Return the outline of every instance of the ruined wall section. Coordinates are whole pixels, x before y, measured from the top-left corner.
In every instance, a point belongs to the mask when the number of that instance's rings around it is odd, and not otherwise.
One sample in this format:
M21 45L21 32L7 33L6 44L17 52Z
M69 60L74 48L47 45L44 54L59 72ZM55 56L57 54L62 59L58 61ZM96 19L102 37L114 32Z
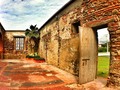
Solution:
M108 25L108 29L110 33L110 37L111 42L110 46L111 50L111 57L110 74L110 78L108 82L108 85L111 85L119 87L120 85L120 64L119 45L120 40L119 38L120 26L119 21L120 23L120 0L75 0L74 2L62 11L53 19L47 23L47 25L43 27L41 31L40 30L41 35L40 48L39 50L40 54L41 55L46 58L47 62L54 65L58 65L58 67L74 74L78 74L77 70L78 60L79 55L77 55L79 50L78 48L79 48L78 44L79 38L77 34L75 32L74 34L73 24L79 21L82 27L93 27L100 26L106 24ZM54 39L56 35L57 37L56 42ZM59 52L54 55L54 53L58 51ZM57 29L53 28L55 27L59 27ZM53 62L53 57L54 59L54 61ZM55 59L54 56L56 57ZM82 6L81 4L82 2ZM54 36L53 34L54 32ZM57 57L58 55L58 59Z
M110 42L111 53L111 57L110 72L110 78L108 82L108 86L119 86L120 89L120 21L118 22L113 22L109 23L109 28L111 43Z
M120 0L84 0L82 5L81 12L81 25L87 27L93 27L102 25L107 24L108 24L108 28L110 35L110 50L111 48L110 52L111 54L110 71L110 77L108 81L108 86L115 86L120 88L120 42L119 44L120 40Z
M120 1L118 0L87 0L83 1L83 2L81 10L81 15L80 17L81 21L81 25L91 27L93 27L108 23L114 21L119 18L120 10L119 11L120 7Z
M48 37L47 35L48 40L47 45L47 61L49 64L56 65L57 67L58 63L58 48L59 44L58 39L58 28L57 21L53 23L51 23L53 24L49 26L48 25L47 30L49 30L49 33L47 33Z
M59 24L60 36L60 50L59 55L60 53L59 58L59 66L60 68L65 70L73 74L78 75L78 71L79 57L79 37L78 33L74 33L73 30L73 23L77 21L79 21L77 14L78 11L79 13L79 9L73 9L75 10L70 10L72 11L68 13L63 15L59 20Z
M81 1L77 0L76 1L76 2L72 4L61 12L60 13L60 14L55 17L45 26L41 29L40 34L41 34L40 39L39 52L40 56L44 57L49 64L52 64L56 66L73 74L78 75L78 71L79 57L79 37L78 33L74 32L75 31L74 28L73 24L81 20L79 20L80 14L79 16L80 11L80 7Z
M45 27L41 32L40 39L41 37L40 42L39 53L41 57L44 57L46 59L47 63L52 64L57 66L58 64L58 22L56 21L54 22L53 23L46 26Z

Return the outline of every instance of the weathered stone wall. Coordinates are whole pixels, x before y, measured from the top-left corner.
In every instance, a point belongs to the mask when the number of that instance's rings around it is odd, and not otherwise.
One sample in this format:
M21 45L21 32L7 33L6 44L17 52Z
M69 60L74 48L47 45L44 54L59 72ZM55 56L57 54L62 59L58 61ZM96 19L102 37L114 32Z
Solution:
M79 62L79 39L77 35L76 37L66 40L61 40L60 55L59 62L59 66L60 68L65 70L73 74L78 75L78 70L79 72L78 68Z
M79 45L79 38L75 30L73 24L79 21L80 21L80 25L83 27L92 27L92 28L106 24L108 25L108 29L110 33L110 37L111 45L110 43L111 53L111 57L110 74L110 78L108 82L108 85L111 86L111 85L115 86L120 87L120 54L119 50L120 44L119 46L120 39L119 35L120 29L120 0L75 0L74 2L63 10L50 21L47 24L47 25L42 28L40 32L41 34L40 39L41 37L39 52L40 55L46 58L46 61L51 64L56 65L61 68L74 74L78 75L78 67L77 67L79 63L79 54L78 56L79 50L78 51Z
M110 46L111 50L111 58L110 73L110 80L108 82L109 86L112 85L110 86L115 86L113 85L118 86L119 86L119 90L120 88L120 22L111 22L110 24L109 22L109 26L110 38L111 42Z
M73 28L74 27L73 24L74 23L80 20L78 14L80 10L79 9L79 5L82 3L78 1L77 2L73 4L63 12L56 17L40 31L41 34L40 39L39 52L40 56L46 58L46 61L50 64L56 65L56 66L60 67L60 68L72 73L78 75L79 53L79 36ZM76 4L75 6L73 5Z
M40 51L39 49L40 53L40 56L45 58L47 61L49 63L57 66L58 64L58 26L56 21L55 23L54 23L51 25L46 27L41 33L40 48L39 47Z
M108 28L110 35L110 47L111 51L110 49L111 54L110 71L110 78L108 82L108 86L112 86L110 85L117 86L119 89L120 87L120 60L119 56L120 58L119 52L120 42L119 44L120 40L119 38L120 33L119 35L120 29L120 0L88 0L90 1L86 0L88 1L83 1L82 7L81 10L81 24L82 26L93 27L102 25L107 24L108 24Z
M26 57L25 56L26 50L25 52L26 48L25 47L23 51L16 51L15 49L15 45L14 36L25 36L24 31L17 31L19 32L15 31L7 31L5 32L4 41L4 59L18 59Z

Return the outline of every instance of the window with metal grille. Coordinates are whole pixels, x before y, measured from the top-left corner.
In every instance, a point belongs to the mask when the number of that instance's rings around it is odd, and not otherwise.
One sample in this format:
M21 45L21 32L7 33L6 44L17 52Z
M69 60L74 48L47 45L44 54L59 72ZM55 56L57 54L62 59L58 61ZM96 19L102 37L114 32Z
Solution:
M20 37L16 37L15 40L15 49L18 50L23 50L24 48L24 38Z

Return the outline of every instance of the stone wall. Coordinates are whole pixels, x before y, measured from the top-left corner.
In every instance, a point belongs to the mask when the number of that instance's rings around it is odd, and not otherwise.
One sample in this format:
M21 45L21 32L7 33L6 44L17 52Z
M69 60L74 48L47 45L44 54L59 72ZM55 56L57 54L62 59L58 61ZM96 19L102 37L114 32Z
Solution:
M119 44L120 40L119 38L120 26L120 0L88 0L90 1L86 0L88 1L83 1L82 7L81 10L81 25L84 26L89 27L93 27L100 26L106 24L108 25L108 29L110 34L110 51L111 55L110 62L111 60L110 65L110 77L108 81L108 86L118 86L116 87L120 88L120 60L119 56L120 58L119 52L120 42Z
M108 86L115 86L120 87L120 51L119 53L120 47L120 36L119 38L120 30L120 0L75 0L73 3L68 6L63 10L57 14L56 13L56 17L53 17L51 21L48 22L45 26L41 28L40 32L41 34L40 38L39 53L42 57L46 58L46 61L50 64L56 65L56 66L60 67L60 68L72 73L78 75L79 55L79 41L78 32L75 26L88 27L92 28L101 26L102 25L107 25L110 35L110 48L111 58L110 73L110 77L108 82ZM78 22L80 22L79 24L78 26Z
M16 51L15 49L15 45L14 36L25 36L24 31L7 31L5 32L4 41L4 59L18 59L26 57L25 56L26 50L25 52L26 48L25 47L23 51Z
M109 26L110 38L111 42L110 46L111 50L111 58L110 73L110 80L108 82L109 86L112 85L110 86L115 86L113 85L118 86L119 86L120 89L120 22L111 22L110 24L109 22Z
M82 3L78 1L77 2L71 5L70 8L68 8L62 12L57 17L53 18L53 20L43 28L42 29L40 32L41 34L40 38L39 53L41 57L44 57L49 64L52 64L73 74L78 75L79 55L79 36L74 29L74 28L73 24L78 21L79 21L79 15L78 13L80 12L79 7L79 5ZM75 6L73 5L76 4Z

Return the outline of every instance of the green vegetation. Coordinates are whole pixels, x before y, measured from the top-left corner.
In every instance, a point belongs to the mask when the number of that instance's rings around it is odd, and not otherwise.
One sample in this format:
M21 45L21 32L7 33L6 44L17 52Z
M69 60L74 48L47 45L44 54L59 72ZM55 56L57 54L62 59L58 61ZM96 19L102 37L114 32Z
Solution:
M107 52L107 43L104 43L104 45L103 43L101 47L98 47L98 52ZM108 47L109 47L109 41L108 43ZM108 48L109 51L111 51L109 49L111 48Z
M98 52L107 52L107 47L99 47L98 50Z
M45 60L45 59L39 56L34 56L34 59L37 60Z
M27 55L26 58L34 58L34 56L32 55Z
M109 67L110 57L106 56L99 56L98 59L98 69L97 76L106 77L108 76L109 71Z
M26 58L34 58L36 60L45 60L45 59L41 57L36 53L27 55L26 54Z
M25 34L28 38L29 36L29 40L30 48L33 48L35 53L36 52L38 51L39 41L40 33L39 35L39 30L37 26L38 25L31 25L29 29L26 29ZM31 42L34 41L34 43Z

